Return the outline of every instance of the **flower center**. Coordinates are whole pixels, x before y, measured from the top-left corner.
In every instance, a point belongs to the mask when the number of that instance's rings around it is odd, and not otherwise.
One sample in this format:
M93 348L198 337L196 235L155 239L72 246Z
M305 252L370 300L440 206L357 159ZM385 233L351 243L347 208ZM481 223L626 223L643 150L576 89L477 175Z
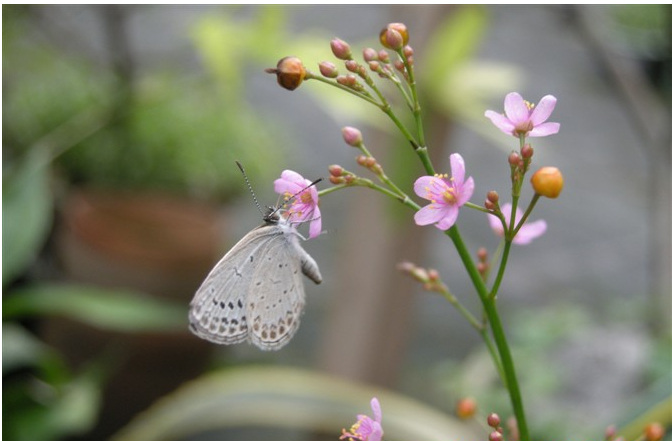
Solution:
M455 190L452 188L450 188L443 192L442 191L442 195L443 201L449 204L454 204L457 200L455 193Z
M312 201L312 197L309 191L303 191L305 192L301 193L299 198L303 204L310 204Z

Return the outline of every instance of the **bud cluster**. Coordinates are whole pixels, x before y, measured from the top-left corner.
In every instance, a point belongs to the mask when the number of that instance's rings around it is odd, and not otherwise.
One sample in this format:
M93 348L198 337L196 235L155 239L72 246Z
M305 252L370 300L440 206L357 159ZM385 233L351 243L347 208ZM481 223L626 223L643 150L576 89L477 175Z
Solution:
M349 185L354 183L359 178L352 173L346 170L340 165L330 165L328 168L330 176L329 175L329 180L333 185L344 184Z
M486 248L482 247L477 251L478 262L477 265L477 269L483 280L485 280L489 269L488 253Z
M375 174L379 176L383 174L383 170L381 165L377 162L375 158L371 156L359 155L356 160L359 165L364 167L368 169Z

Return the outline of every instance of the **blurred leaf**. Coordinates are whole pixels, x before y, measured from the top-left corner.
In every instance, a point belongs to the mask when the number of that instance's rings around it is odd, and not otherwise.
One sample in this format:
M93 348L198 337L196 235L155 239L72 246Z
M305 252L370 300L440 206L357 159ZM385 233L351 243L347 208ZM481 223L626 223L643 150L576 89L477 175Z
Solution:
M46 383L34 381L24 386L30 402L25 402L20 406L16 405L8 406L3 412L4 419L3 434L13 441L48 441L60 439L67 435L80 434L90 430L96 421L100 407L100 377L96 374L97 368L93 367L68 383L57 387ZM16 385L11 392L16 393ZM5 397L5 393L3 389L3 402Z
M52 199L48 184L47 153L42 149L33 149L24 157L22 162L17 165L16 169L3 173L2 205L3 215L2 230L3 254L2 265L2 282L4 286L18 276L36 257L46 238L52 218Z
M51 314L71 318L101 329L123 332L173 331L186 328L186 305L178 305L154 299L142 294L80 285L66 285L44 284L15 290L3 300L3 319L12 319L35 315L46 315Z
M20 367L36 365L45 354L47 350L43 343L20 326L10 323L3 323L2 328L2 367L3 375Z
M443 82L444 77L451 75L453 70L461 63L470 59L474 54L486 28L487 22L487 16L485 7L472 5L458 7L454 13L448 15L445 21L436 28L427 44L425 51L426 55L423 60L423 82L430 91Z
M478 438L464 425L455 419L416 401L389 391L359 384L314 372L291 368L247 367L209 374L183 386L163 399L139 416L112 438L113 441L164 441L180 439L206 430L247 427L268 427L300 429L333 434L335 440L342 428L347 428L356 421L356 414L371 414L369 402L374 395L381 403L386 440L446 441Z

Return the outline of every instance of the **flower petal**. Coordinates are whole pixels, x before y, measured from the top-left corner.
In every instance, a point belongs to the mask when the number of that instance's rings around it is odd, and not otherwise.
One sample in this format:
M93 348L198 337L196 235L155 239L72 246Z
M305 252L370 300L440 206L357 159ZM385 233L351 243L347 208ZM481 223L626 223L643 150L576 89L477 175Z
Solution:
M470 200L474 192L475 186L473 178L469 177L458 189L457 196L457 205L460 207Z
M452 227L455 223L459 214L459 210L457 206L453 205L447 205L444 209L440 210L443 214L442 218L440 220L435 226L440 229L445 231Z
M382 420L382 412L379 401L376 397L373 397L370 403L373 414L375 421L379 422L379 424Z
M505 113L509 120L515 125L528 121L529 117L529 110L521 95L516 92L512 92L506 95L504 103Z
M543 220L538 220L538 221L527 223L522 226L513 240L513 244L524 245L529 244L533 240L541 236L545 233L547 229L547 223Z
M548 122L537 126L531 131L527 135L530 137L543 137L551 135L558 133L560 127L560 123Z
M433 194L432 190L435 186L446 187L445 182L441 179L436 177L428 176L422 176L415 181L414 186L414 190L417 195L425 199L432 200L436 199Z
M465 164L464 160L461 155L457 153L450 154L451 174L452 180L455 185L460 185L464 182L465 168Z
M439 222L445 215L444 211L446 211L435 204L430 204L420 209L420 210L415 213L414 218L416 224L420 226L428 225L433 224Z
M491 228L498 236L503 237L504 233L504 228L502 224L502 223L498 217L490 214L488 214L488 221Z
M492 110L485 111L485 116L490 119L495 126L503 132L509 135L513 135L514 130L515 126L507 117Z
M555 107L557 100L554 96L550 95L545 95L535 107L530 116L530 120L535 127L543 123L549 118Z
M304 187L310 184L310 181L307 180L300 174L291 170L284 170L281 174L281 178L287 181L292 182ZM307 185L306 182L307 181Z
M303 187L295 183L282 178L274 180L274 191L277 193L282 195L286 193L293 195L300 191Z
M321 211L320 213L319 207L315 206L313 215L312 220L309 227L309 238L311 239L320 235L322 230Z
M367 440L368 441L380 441L382 440L383 432L382 426L379 424L374 422L373 427L373 429Z

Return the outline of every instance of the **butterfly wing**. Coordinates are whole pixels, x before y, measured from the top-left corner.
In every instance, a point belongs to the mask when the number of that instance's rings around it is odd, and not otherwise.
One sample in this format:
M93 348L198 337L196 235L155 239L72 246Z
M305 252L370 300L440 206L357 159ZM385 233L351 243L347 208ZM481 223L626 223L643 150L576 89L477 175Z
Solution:
M232 344L244 341L248 336L249 320L247 314L247 301L252 282L264 257L269 255L267 248L273 241L273 237L282 235L275 225L263 225L251 231L238 242L213 268L197 291L191 303L189 312L190 328L198 336L217 344Z
M298 329L305 302L305 294L302 275L302 253L307 255L299 245L295 232L284 231L282 235L274 238L263 258L266 259L263 266L257 267L251 291L252 295L248 298L247 311L249 322L249 339L257 346L263 350L278 350L289 342Z

